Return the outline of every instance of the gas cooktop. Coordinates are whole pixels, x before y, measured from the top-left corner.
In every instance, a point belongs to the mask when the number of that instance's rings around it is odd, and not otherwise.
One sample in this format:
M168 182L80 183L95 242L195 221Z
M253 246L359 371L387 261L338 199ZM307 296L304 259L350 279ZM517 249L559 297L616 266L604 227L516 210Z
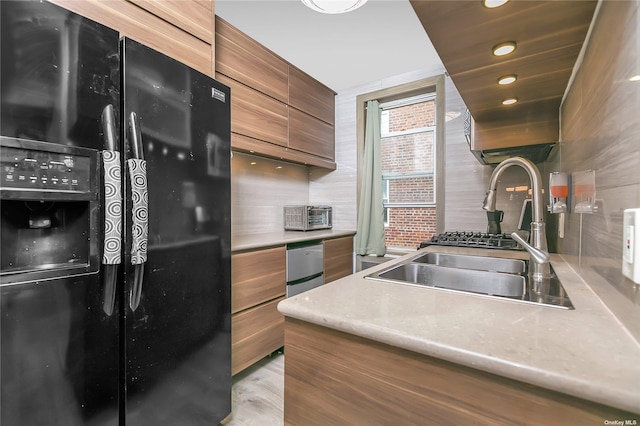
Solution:
M455 232L446 232L438 235L434 235L430 240L421 243L419 248L435 245L456 246L463 247L486 248L513 250L523 250L511 236L507 234L494 234L475 232L470 232L459 231Z

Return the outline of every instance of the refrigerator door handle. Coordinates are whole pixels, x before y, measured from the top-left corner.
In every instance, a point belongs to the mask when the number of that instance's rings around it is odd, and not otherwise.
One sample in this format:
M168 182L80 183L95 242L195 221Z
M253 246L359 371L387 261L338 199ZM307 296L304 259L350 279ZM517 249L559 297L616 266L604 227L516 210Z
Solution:
M105 148L102 152L102 158L104 174L104 203L105 207L103 253L102 259L103 269L103 311L110 316L114 312L118 274L118 268L121 261L122 222L121 167L120 153L118 149L117 132L115 122L115 114L113 105L107 105L102 112L102 129Z
M147 259L148 215L148 197L146 167L146 162L143 157L143 152L141 132L135 111L130 113L129 120L132 142L132 148L133 158L127 160L131 188L132 208L132 234L131 263L134 267L134 277L133 284L130 290L130 308L135 311L140 303L143 282L144 264Z

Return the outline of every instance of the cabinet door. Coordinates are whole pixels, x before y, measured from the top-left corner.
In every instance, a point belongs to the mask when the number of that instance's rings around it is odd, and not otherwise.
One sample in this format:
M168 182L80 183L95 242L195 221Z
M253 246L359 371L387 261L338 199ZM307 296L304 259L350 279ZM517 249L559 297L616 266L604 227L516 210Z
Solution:
M216 79L231 88L231 128L232 132L287 147L288 133L287 117L288 113L286 105L274 99L233 80L217 72Z
M284 316L278 312L277 305L284 297L271 301L233 315L232 320L232 374L236 374L284 345Z
M289 108L289 148L294 149L315 155L333 160L335 157L335 134L334 127L320 120L294 108Z
M320 83L307 74L292 66L289 66L289 105L307 113L321 120L333 125L335 120L335 92Z
M286 294L286 246L275 248L232 254L232 314Z
M288 64L270 51L220 18L216 16L216 33L215 37L216 47L216 71L236 80L254 89L270 96L284 103L288 103Z
M107 1L99 0L51 0L51 2L116 30L122 35L135 40L183 63L207 75L212 76L213 62L212 48L210 43L205 42L126 0L111 0Z
M348 236L324 241L324 271L325 283L333 281L353 273L353 236Z
M166 1L160 0L127 0L157 16L188 32L209 44L213 44L213 0Z

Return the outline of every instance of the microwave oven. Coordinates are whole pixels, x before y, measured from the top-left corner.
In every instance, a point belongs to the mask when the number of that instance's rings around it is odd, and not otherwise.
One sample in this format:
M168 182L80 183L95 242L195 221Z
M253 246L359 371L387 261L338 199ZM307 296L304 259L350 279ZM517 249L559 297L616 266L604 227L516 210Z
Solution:
M305 231L321 229L328 229L332 228L332 207L319 205L317 206L302 205L298 206L284 206L284 230L294 230Z

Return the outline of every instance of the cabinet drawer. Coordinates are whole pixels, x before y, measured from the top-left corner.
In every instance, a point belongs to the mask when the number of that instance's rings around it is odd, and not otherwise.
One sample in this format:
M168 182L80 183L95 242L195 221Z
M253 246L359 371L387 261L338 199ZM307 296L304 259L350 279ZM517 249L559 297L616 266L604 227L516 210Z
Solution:
M334 127L316 118L294 108L289 108L289 147L301 151L333 160L335 157L335 134Z
M231 128L232 132L283 146L287 146L288 136L288 113L286 105L217 72L216 79L231 88Z
M277 305L284 297L277 299L233 315L232 320L232 374L236 374L284 345L284 316L278 312Z
M216 71L245 84L284 103L288 103L288 64L263 46L238 30L217 16L216 21Z
M333 91L293 66L289 66L289 105L307 113L321 120L333 125L335 121L335 94Z
M232 254L232 313L237 312L284 295L286 291L286 250L285 246L242 253Z
M324 241L324 269L325 283L336 280L353 273L353 236L338 238Z

